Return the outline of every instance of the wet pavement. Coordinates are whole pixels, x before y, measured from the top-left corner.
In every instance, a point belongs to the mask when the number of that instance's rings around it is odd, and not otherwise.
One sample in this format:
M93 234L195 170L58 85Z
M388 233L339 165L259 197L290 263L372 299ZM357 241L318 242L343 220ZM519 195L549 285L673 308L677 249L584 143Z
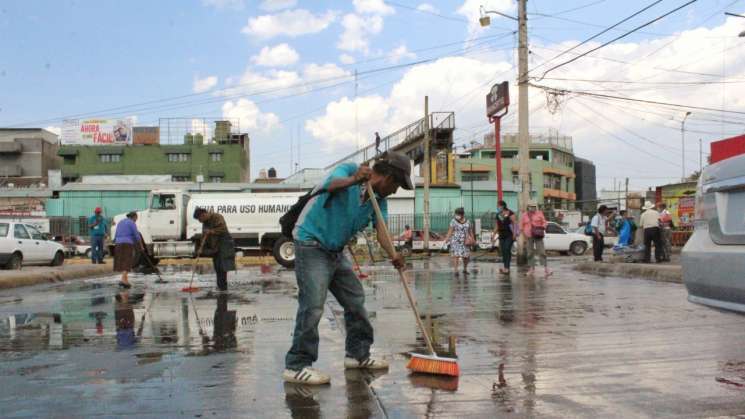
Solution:
M344 342L342 310L330 296L321 326L321 355L316 367L332 375L332 385L318 388L283 384L280 378L285 351L289 348L296 304L293 272L262 273L257 267L230 274L230 293L214 294L209 271L197 276L201 291L191 294L180 292L189 280L189 271L166 267L167 284L154 284L155 277L131 276L134 288L126 292L118 291L115 277L0 291L0 405L3 417L303 417L569 417L694 417L745 414L745 317L688 303L683 285L577 273L561 258L550 259L556 273L548 280L517 275L499 278L496 263L478 262L469 276L452 274L443 256L415 263L411 270L421 311L443 351L448 350L448 337L454 336L462 374L459 379L409 374L405 367L406 353L423 345L394 270L383 263L362 270L370 275L364 282L376 337L375 352L392 360L387 374L343 371Z

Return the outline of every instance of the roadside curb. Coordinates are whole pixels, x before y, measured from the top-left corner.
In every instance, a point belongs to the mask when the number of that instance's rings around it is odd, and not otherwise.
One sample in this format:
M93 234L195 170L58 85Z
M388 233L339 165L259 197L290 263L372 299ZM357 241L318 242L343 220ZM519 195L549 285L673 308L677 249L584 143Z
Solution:
M682 283L682 267L679 265L664 265L644 264L622 263L608 263L584 262L576 265L575 270L585 273L626 277L630 278L645 279L663 282Z
M68 280L89 278L106 274L113 272L112 265L108 264L102 265L64 265L60 267L52 268L46 268L43 270L22 270L14 272L2 272L0 275L0 290L41 284L68 281Z

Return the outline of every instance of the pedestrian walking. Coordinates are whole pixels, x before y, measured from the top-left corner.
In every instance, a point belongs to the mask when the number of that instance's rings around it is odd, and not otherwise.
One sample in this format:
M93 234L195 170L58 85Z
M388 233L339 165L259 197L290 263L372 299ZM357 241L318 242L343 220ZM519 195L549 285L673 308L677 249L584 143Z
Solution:
M375 142L376 152L376 156L379 156L380 154L380 144L381 140L378 132L375 132Z
M661 237L663 253L663 261L669 262L671 260L672 246L672 232L674 227L671 213L669 212L665 203L661 202L657 204L657 208L660 214L660 221Z
M505 201L501 200L498 203L495 229L492 238L492 247L497 237L499 241L499 248L502 260L503 267L499 269L501 274L509 274L510 270L512 254L512 248L514 243L517 239L517 225L516 216L514 212L508 208Z
M644 263L651 263L651 250L652 244L654 244L655 250L655 261L658 263L662 262L663 258L663 254L660 227L660 216L659 212L655 210L655 206L651 202L647 201L643 208L644 211L641 216L640 221L640 226L643 230L644 238Z
M379 198L379 204L383 215L387 213L386 197L396 192L399 187L409 190L414 189L410 177L411 166L409 158L403 154L390 152L383 158L377 161L372 169L349 162L338 165L323 183L316 187L303 207L293 229L295 245L295 271L298 287L298 307L292 345L285 358L283 378L286 382L316 385L330 383L330 376L310 367L318 358L319 333L318 325L324 311L324 304L329 290L344 309L346 335L344 368L349 369L385 369L389 366L386 360L371 355L370 348L373 342L373 329L364 305L365 293L348 259L343 254L344 247L356 233L366 228L372 220L379 237L386 237L385 227L376 223L371 200L361 183L367 182ZM392 262L396 268L404 267L404 258L399 255ZM378 240L389 254L394 252L388 240Z
M202 223L202 238L205 242L202 251L202 256L211 256L216 277L217 288L221 291L227 291L228 287L227 276L227 271L236 271L234 242L222 215L214 212L209 212L203 208L196 208L192 217Z
M606 205L600 205L596 213L591 220L591 225L593 233L593 249L594 261L601 262L603 253L605 247L604 238L607 233L607 227L608 221L607 217L608 209Z
M108 234L108 220L103 216L101 207L96 207L93 214L88 220L88 224L90 232L91 252L91 260L93 264L102 264L104 259L104 245L105 239Z
M547 224L544 214L539 210L535 201L530 201L527 206L527 212L522 215L520 221L520 227L521 233L525 236L528 256L529 269L526 274L530 276L534 275L536 263L536 258L539 258L544 267L544 271L545 277L549 277L552 273L547 266L547 260L544 243L545 231Z
M121 288L130 289L131 285L128 280L128 274L134 266L137 259L137 250L145 252L141 239L141 235L137 228L136 223L138 217L135 211L128 213L124 219L118 223L116 227L113 270L122 274L119 284Z
M467 275L467 268L470 258L470 248L475 242L469 221L465 217L463 208L457 208L454 213L454 217L451 221L444 241L449 244L449 250L451 258L451 263L453 268L456 273L458 272L459 262L462 261L463 265L463 273Z

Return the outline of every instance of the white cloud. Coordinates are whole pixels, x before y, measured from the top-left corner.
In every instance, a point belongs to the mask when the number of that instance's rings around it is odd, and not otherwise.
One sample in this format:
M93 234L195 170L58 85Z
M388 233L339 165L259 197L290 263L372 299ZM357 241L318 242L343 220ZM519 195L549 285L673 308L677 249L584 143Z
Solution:
M369 53L369 37L381 32L383 28L383 20L380 15L362 16L354 14L348 14L343 17L342 22L343 31L337 43L337 48L344 51L360 51L364 53Z
M259 54L252 57L251 60L257 65L269 67L277 67L286 66L294 64L299 60L299 56L296 50L294 49L286 43L282 43L273 47L266 46L262 48Z
M339 57L339 61L343 64L348 64L346 65L353 64L356 62L356 61L354 57L350 55L346 54L341 54Z
M614 44L555 71L536 83L577 90L598 90L602 93L705 107L739 110L745 108L745 83L736 82L745 79L745 50L736 43L736 34L742 30L742 23L733 19L718 27L694 29L682 32L676 37L654 38L642 41ZM355 103L360 124L360 137L369 145L372 132L390 133L421 117L424 96L429 94L431 111L455 111L457 128L454 136L461 144L473 140L481 141L483 135L493 130L485 117L484 98L492 83L509 80L512 103L507 116L503 119L502 133L514 133L517 129L517 87L514 83L516 72L508 58L495 52L467 57L449 57L408 69L398 82L386 94L359 97L356 102L346 97L327 104L324 114L305 122L306 131L324 145L338 149L355 145L354 125ZM531 133L544 134L553 128L573 137L575 154L596 162L599 186L609 186L611 177L631 177L631 188L645 188L666 181L650 177L668 176L672 178L680 177L680 122L685 111L630 102L604 100L571 95L560 97L560 105L554 114L546 109L547 97L544 91L531 87L529 96ZM709 141L743 133L745 123L723 124L719 121L733 118L726 114L693 110L686 123L688 172L698 169L697 140L703 137L705 150ZM536 42L532 45L533 67L578 41L544 45ZM634 82L617 84L556 80L549 78L608 80L624 80ZM530 74L537 77L549 66L543 66ZM722 74L726 75L727 85L718 84ZM680 67L685 73L663 71ZM598 45L584 45L578 53ZM695 81L699 84L680 85L685 81ZM721 57L728 56L723 70ZM572 57L570 53L555 63ZM696 73L712 74L705 77Z
M395 13L395 11L392 7L385 4L383 0L354 0L353 2L356 12L360 14L367 14L386 15Z
M214 7L220 9L230 8L238 10L243 9L244 5L244 0L202 0L202 4L206 6Z
M388 55L388 61L392 63L397 63L405 59L412 59L416 58L416 54L408 50L408 49L404 43L399 46L391 51Z
M295 6L297 4L297 0L263 0L259 6L260 9L262 10L271 12L290 8Z
M469 35L473 36L481 31L488 30L488 28L482 28L479 23L480 11L480 6L484 5L484 9L498 11L505 14L516 16L516 9L513 4L512 0L465 0L463 4L457 9L457 13L463 15L468 21L468 27ZM494 21L505 20L505 18L492 14L488 16ZM507 24L511 27L516 26L514 21L509 20Z
M228 101L223 104L222 109L223 118L237 118L240 122L240 131L247 132L257 131L267 133L278 127L280 123L276 114L272 113L263 113L254 102L244 98L234 101Z
M208 91L217 85L219 79L215 76L208 76L204 78L200 79L195 76L193 83L193 93L202 93Z
M328 104L324 115L317 118L305 121L305 129L315 137L323 140L326 146L331 147L338 145L348 145L355 144L358 138L366 143L369 138L369 134L380 130L386 123L391 106L382 96L372 96L360 97L354 100L344 97ZM358 137L355 123L355 113L357 117L357 125L360 129Z
M280 36L296 37L320 32L326 29L337 17L337 13L333 11L328 11L324 13L315 14L305 9L294 9L292 10L286 10L276 14L263 15L255 17L249 18L247 25L243 27L241 32L247 35L261 39L268 39Z
M350 72L339 67L336 64L330 63L320 65L314 63L306 65L303 70L303 82L310 82L319 80L336 79L345 76L350 76ZM331 80L332 84L339 80Z
M439 10L434 6L428 3L422 3L417 6L417 10L424 12L435 13L439 13Z

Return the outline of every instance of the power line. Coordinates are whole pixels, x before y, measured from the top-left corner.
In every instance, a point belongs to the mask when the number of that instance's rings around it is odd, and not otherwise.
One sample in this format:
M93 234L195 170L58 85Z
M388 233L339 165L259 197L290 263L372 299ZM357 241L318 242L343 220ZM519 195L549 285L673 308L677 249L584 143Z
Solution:
M664 0L657 0L652 3L620 21L588 38L578 44L571 47L539 65L532 68L531 71L533 71L562 56L593 40L633 18L639 15L658 4ZM545 75L548 71L544 75Z
M694 3L699 0L689 0L689 1L678 7L641 25L618 36L604 43L597 47L591 49L571 59L550 68L543 73L542 77L545 77L549 72L569 64L577 60L614 42L624 38L643 28L652 24Z
M745 83L745 79L714 81L662 81L656 82L652 81L648 82L644 81L624 80L603 80L587 79L565 78L555 78L547 77L543 80L570 81L596 83L605 83L628 84L662 85L699 85L722 84L732 84Z
M386 0L385 3L392 6L409 10L419 13L431 15L442 19L447 20L459 22L464 22L469 23L469 19L443 15L439 13L428 10L420 9L419 8L403 4Z
M608 0L597 0L589 3L572 8L548 14L538 13L533 13L531 14L539 16L544 17L554 17L572 12L583 9L588 8L607 1Z
M686 105L642 99L638 99L619 96L609 95L580 91L576 91L565 89L561 89L533 84L529 84L533 87L539 88L553 93L562 94L571 93L579 95L592 96L629 101L644 103L688 109L695 109L716 112L720 112L745 115L745 112L697 106Z

